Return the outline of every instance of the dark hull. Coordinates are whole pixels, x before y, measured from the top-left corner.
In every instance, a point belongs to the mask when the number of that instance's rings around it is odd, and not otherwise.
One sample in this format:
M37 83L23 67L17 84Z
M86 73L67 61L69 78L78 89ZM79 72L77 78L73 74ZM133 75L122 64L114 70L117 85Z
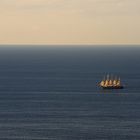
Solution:
M101 87L104 89L123 89L125 87L121 86L112 86L108 87Z

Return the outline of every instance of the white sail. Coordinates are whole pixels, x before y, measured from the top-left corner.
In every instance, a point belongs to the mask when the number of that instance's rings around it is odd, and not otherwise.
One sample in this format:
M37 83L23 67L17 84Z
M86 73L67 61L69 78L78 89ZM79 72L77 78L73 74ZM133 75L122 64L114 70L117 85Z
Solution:
M114 80L113 83L114 86L118 85L117 84L117 80Z
M111 84L113 83L111 79L109 81L109 85L113 85Z
M103 81L101 81L100 85L103 86L105 85L105 82Z
M121 84L120 77L117 82L117 86L120 86Z
M108 86L109 82L107 79L105 82L105 86Z

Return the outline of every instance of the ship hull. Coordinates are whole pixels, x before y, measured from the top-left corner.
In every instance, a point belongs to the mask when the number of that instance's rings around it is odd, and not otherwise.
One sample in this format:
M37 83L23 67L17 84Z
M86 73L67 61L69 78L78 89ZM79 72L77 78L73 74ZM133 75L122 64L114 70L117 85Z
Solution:
M104 89L123 89L125 87L121 86L110 86L106 87L101 87Z

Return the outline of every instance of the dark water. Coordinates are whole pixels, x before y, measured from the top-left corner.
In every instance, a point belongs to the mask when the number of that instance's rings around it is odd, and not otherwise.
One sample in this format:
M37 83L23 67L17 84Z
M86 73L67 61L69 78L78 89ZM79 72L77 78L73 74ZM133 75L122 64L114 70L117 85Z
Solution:
M49 46L45 47L37 46L1 46L0 49L0 139L9 140L7 139L20 140L30 140L34 139L55 140L130 140L140 140L140 46L114 46L106 47L108 46L101 47L77 46ZM110 73L120 75L125 86L125 89L121 90L108 90L104 91L97 86L105 73Z

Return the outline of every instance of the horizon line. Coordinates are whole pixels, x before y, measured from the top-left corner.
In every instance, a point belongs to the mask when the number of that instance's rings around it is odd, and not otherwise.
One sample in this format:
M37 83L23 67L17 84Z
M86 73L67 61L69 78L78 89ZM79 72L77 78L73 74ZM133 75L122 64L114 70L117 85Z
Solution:
M23 46L28 46L26 45L31 46L39 46L37 45L44 46L113 46L111 45L116 46L121 46L119 45L124 46L129 46L134 45L135 46L139 46L140 44L32 44L28 43L30 44L0 44L0 46L15 46L13 45L18 46L18 45Z

